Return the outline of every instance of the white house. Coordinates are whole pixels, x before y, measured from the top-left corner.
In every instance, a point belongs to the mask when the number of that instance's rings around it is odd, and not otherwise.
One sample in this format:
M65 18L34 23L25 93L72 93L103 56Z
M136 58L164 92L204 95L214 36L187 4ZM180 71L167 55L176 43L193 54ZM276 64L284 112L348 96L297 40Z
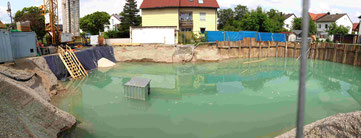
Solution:
M291 30L292 28L292 23L295 18L297 18L295 14L286 14L285 16L286 18L284 22L284 28L288 30Z
M347 14L329 14L325 16L324 16L316 21L317 27L317 35L321 38L328 38L328 34L327 29L328 31L329 27L332 23L336 23L338 26L343 25L341 26L349 27L349 32L347 33L351 34L352 32L352 30L353 24L351 20ZM332 41L332 36L331 39Z
M117 30L119 26L119 25L121 22L120 17L121 19L121 16L116 14L113 14L109 20L110 24L109 25L105 25L104 28L104 32L106 32L110 30Z

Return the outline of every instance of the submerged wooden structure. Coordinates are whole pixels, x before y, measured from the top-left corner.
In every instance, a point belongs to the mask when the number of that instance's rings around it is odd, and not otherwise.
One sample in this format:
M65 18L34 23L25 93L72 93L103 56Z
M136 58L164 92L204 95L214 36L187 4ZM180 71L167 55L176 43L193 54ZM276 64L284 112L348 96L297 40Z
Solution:
M265 58L269 57L298 58L300 57L301 43L297 42L279 42L261 41L257 41L253 38L245 38L241 41L217 41L216 45L219 50L221 55L227 55L232 57L247 58ZM361 50L361 44L351 44L329 43L310 43L308 51L308 58L313 59L323 60L352 65L357 66L361 66L361 58L360 54Z
M84 77L88 77L88 73L87 72L84 68L81 63L78 59L73 51L70 47L66 46L66 49L64 49L60 47L58 47L58 53L60 58L67 69L69 73L73 79L80 79Z
M124 97L140 100L146 100L150 93L150 84L151 80L149 79L139 78L133 77L131 80L124 85Z

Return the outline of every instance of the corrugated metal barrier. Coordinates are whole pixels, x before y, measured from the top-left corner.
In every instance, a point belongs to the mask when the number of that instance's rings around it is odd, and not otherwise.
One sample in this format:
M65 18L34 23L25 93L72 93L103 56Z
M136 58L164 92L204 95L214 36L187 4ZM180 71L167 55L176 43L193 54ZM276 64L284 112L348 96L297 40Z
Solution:
M13 59L12 48L10 42L10 37L8 33L4 31L0 30L0 62L9 62L15 60Z
M238 41L243 40L244 37L249 37L254 38L258 41L271 41L282 42L286 42L286 36L285 34L273 33L268 33L249 31L232 32L230 31L208 31L207 30L206 35L208 42L225 41Z

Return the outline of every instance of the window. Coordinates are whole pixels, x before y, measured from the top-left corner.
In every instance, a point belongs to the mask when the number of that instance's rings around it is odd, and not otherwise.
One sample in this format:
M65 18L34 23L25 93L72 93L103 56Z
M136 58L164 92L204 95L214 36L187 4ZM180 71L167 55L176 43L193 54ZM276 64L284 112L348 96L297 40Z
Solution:
M325 28L327 29L328 28L328 24L325 24Z
M114 24L114 19L111 20L112 24Z
M321 24L320 25L319 23L318 28L321 28Z
M206 13L200 13L200 20L202 21L206 21Z
M200 28L200 31L203 35L205 33L206 29L207 28Z
M198 0L199 3L202 4L205 2L202 0Z
M289 28L289 24L287 24L286 27Z

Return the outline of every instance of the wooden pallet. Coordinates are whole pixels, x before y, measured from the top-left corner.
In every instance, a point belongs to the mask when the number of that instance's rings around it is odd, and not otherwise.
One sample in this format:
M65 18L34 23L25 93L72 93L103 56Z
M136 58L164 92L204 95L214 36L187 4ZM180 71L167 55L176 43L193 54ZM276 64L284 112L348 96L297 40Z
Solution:
M59 56L63 63L67 69L69 73L73 79L80 79L84 77L88 77L88 73L87 72L82 65L70 47L66 46L66 47L65 51L63 48L59 47L58 48Z

